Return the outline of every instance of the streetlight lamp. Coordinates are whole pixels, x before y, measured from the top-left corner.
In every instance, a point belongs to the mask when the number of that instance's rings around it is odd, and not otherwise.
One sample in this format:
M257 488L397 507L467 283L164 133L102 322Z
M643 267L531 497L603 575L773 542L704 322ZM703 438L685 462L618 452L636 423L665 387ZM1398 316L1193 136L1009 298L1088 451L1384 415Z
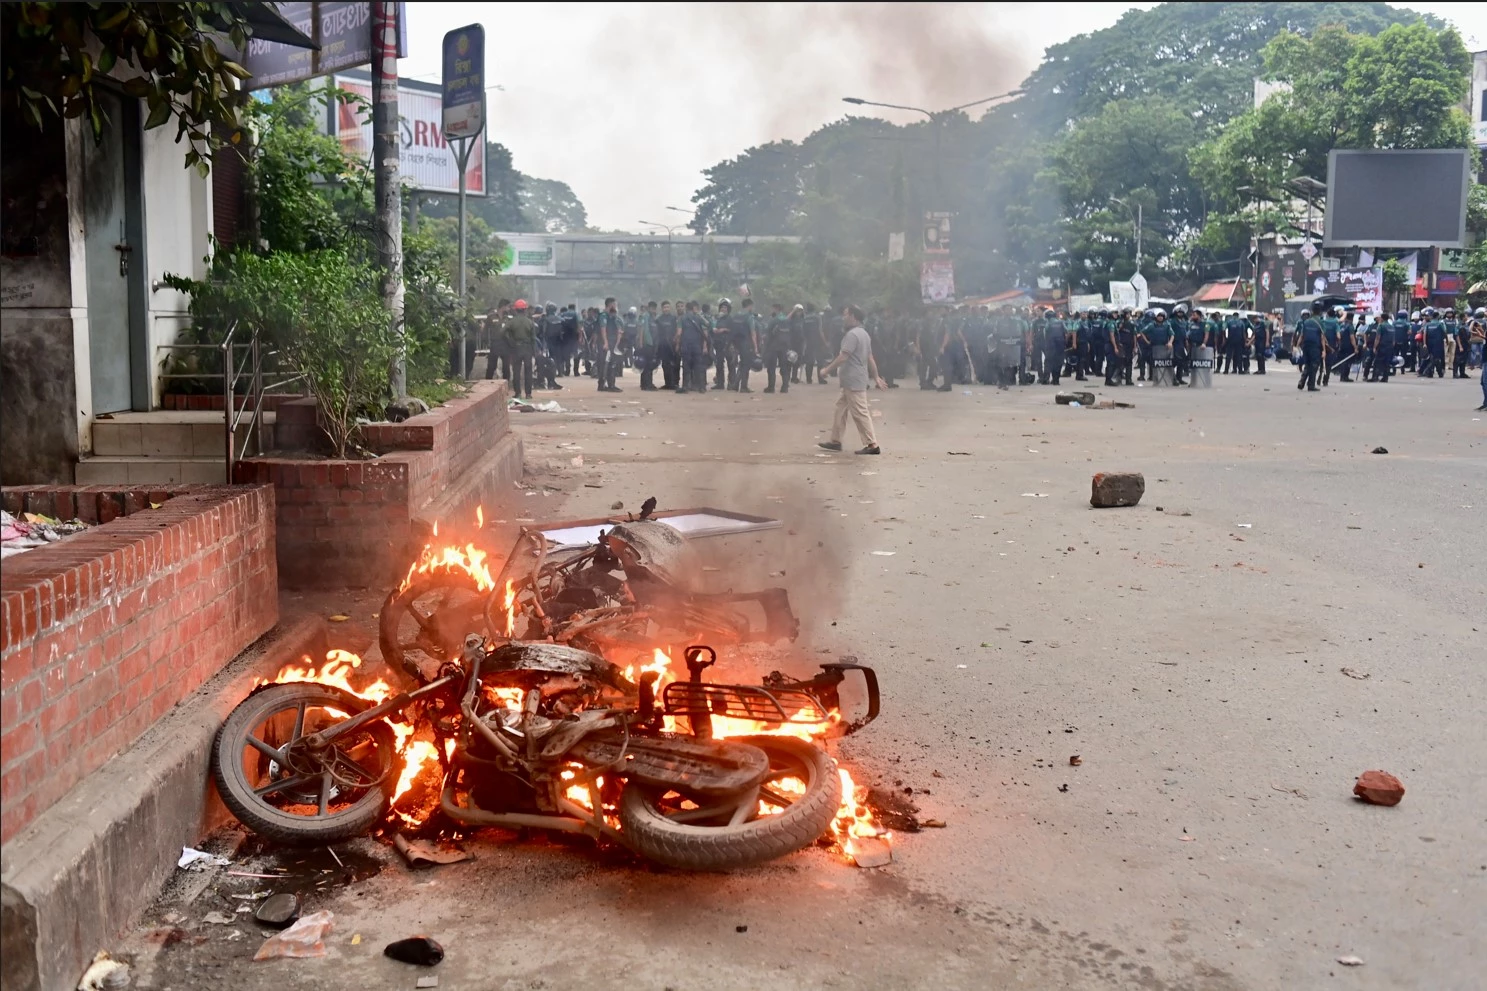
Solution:
M1139 201L1135 205L1135 272L1139 275L1142 257L1143 206ZM1112 203L1117 203L1131 210L1131 205L1128 200L1117 197L1112 197Z
M858 106L870 106L911 111L924 114L934 126L936 195L942 208L944 204L942 165L942 142L941 137L943 120L947 115L997 100L1022 95L1025 90L1019 88L1003 93L937 111L931 111L923 108L884 102L873 101L855 97L842 97L843 102Z
M669 238L672 236L675 230L687 226L683 224L673 225L669 225L662 223L643 220L636 221L643 225L665 229Z

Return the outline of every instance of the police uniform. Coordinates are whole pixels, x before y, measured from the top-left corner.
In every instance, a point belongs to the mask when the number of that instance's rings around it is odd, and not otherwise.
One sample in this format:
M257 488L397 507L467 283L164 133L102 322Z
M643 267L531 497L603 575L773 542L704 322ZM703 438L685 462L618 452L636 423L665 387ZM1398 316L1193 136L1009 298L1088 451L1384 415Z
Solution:
M791 341L790 322L778 306L771 316L765 331L764 350L765 366L767 377L766 393L774 393L776 386L776 375L778 370L781 387L781 394L788 393L793 364L788 359Z

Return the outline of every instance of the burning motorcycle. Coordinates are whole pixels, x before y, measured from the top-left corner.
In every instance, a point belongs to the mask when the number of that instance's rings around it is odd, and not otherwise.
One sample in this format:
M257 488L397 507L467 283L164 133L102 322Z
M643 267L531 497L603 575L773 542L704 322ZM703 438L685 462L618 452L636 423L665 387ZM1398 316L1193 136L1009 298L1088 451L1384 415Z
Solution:
M471 827L543 828L611 840L661 864L695 870L724 870L758 864L808 846L840 823L845 772L812 739L853 732L877 717L880 702L873 670L853 663L826 664L806 682L771 673L760 686L705 682L702 674L717 661L712 647L694 646L685 650L686 679L673 679L664 654L637 673L567 643L509 641L498 645L472 633L426 684L373 702L332 685L308 681L262 685L232 712L215 738L212 771L223 801L246 826L263 836L286 843L325 844L365 833L387 814L408 738L431 740L442 774L438 805L452 822ZM842 687L849 677L865 687L866 714L850 723L841 717Z
M428 548L399 587L390 593L379 614L379 642L385 662L418 680L428 680L443 662L459 655L465 635L476 630L495 638L544 639L590 651L618 662L644 659L655 644L770 642L795 639L800 628L783 587L744 593L703 593L694 591L699 567L685 536L664 522L649 518L656 501L649 499L638 518L613 524L590 546L553 546L541 530L522 530L498 573L491 575L486 553L474 545Z

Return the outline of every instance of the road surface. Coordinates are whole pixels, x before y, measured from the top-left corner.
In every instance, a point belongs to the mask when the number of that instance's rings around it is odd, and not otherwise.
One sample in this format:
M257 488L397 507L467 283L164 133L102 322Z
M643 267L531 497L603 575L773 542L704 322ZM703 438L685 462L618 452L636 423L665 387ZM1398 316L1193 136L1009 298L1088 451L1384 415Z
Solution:
M509 519L604 515L613 502L716 506L780 518L786 528L733 542L715 579L742 588L780 570L807 625L801 651L856 654L878 667L885 715L840 750L859 778L902 791L947 828L897 836L892 866L862 871L819 848L736 876L692 876L647 868L576 841L478 839L473 861L412 875L371 840L341 848L360 879L351 884L323 857L298 877L337 919L325 958L250 964L263 934L250 922L215 927L200 920L263 881L234 877L174 885L120 950L136 955L136 987L166 989L414 988L415 970L380 956L386 942L421 931L444 943L439 989L1047 988L1478 988L1487 969L1487 568L1487 429L1475 380L1336 385L1315 396L1297 392L1289 366L1264 377L1217 376L1214 390L1098 389L1135 409L1057 408L1050 388L872 392L884 456L820 455L835 388L801 385L785 396L640 394L597 396L586 381L555 396L576 414L512 414L528 445L529 483L502 512ZM1147 495L1135 509L1090 509L1090 474L1103 469L1144 471ZM1409 792L1398 808L1362 805L1350 796L1355 776L1374 767L1399 775ZM368 625L378 598L347 596L343 608Z

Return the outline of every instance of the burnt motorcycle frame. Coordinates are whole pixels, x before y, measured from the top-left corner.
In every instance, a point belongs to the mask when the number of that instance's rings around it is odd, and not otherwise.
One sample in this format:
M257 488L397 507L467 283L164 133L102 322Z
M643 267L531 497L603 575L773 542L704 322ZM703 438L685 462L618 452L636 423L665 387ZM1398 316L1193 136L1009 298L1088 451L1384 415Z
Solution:
M711 741L713 714L782 723L799 719L786 713L786 703L798 713L808 709L823 715L839 709L838 689L850 669L863 672L868 698L867 714L856 720L835 725L836 735L853 734L879 715L880 702L877 679L871 668L848 662L822 665L822 673L809 681L792 682L775 672L763 687L702 682L703 672L717 661L712 647L696 645L684 651L690 679L665 686L659 707L654 690L656 675L648 671L635 687L636 708L596 709L579 735L555 757L539 755L533 735L524 734L528 746L525 754L485 723L474 708L487 655L482 637L471 634L466 643L460 671L448 673L415 690L403 692L302 739L303 745L314 751L330 747L335 740L385 717L399 714L415 703L458 698L459 725L452 754L447 757L442 746L437 747L444 773L439 806L451 820L465 825L514 829L538 828L605 838L634 849L627 836L606 819L601 779L608 775L626 779L633 771L621 768L632 739L659 738L664 715L685 716L693 740ZM533 783L547 787L547 801L556 813L496 812L460 804L457 793L461 770L484 768L522 768ZM591 766L562 758L598 731L619 728L624 737L617 757L605 765ZM478 733L505 761L486 759L472 753L472 733ZM533 687L523 697L523 725L537 710L541 692ZM588 808L568 797L566 791L577 784L590 797ZM572 777L551 773L560 764Z

